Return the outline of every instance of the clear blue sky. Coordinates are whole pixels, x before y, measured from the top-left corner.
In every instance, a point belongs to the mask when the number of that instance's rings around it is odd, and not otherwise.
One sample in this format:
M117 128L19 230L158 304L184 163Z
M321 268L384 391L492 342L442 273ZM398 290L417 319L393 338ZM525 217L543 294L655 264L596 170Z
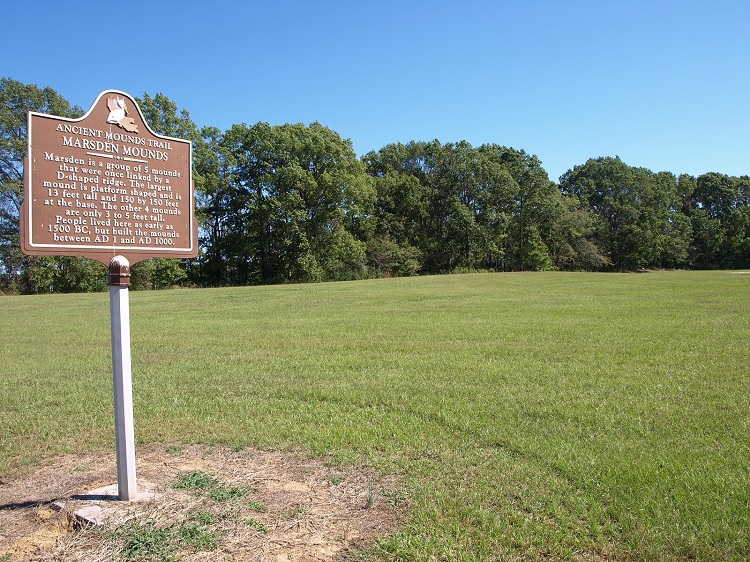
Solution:
M319 122L351 140L359 156L389 143L413 140L502 144L538 155L552 180L591 157L619 155L628 165L696 175L713 170L732 175L750 175L750 3L746 0L663 0L393 1L240 0L236 1L14 1L6 0L2 9L4 23L0 41L0 76L55 89L72 103L88 109L100 92L113 88L135 96L163 93L189 112L198 126L211 125L227 130L232 124Z

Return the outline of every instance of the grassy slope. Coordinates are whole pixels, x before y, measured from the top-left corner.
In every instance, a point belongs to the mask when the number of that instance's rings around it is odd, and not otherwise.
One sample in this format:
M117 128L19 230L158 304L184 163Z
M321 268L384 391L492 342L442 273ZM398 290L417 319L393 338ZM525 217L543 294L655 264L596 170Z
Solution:
M411 514L402 531L379 545L383 558L471 560L542 558L562 559L595 554L621 559L747 559L750 547L750 276L713 272L664 272L639 275L551 274L482 274L310 285L130 293L136 435L138 442L219 442L235 446L300 447L347 462L361 461L404 474L410 488ZM0 475L60 452L113 447L108 294L0 298Z

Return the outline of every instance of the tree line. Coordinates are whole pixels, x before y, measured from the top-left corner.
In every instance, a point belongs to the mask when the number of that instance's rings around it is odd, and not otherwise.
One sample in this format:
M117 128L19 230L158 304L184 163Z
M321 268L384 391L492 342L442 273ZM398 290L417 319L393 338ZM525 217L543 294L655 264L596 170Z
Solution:
M424 142L392 143L358 158L350 141L321 124L236 124L224 131L212 126L198 128L187 112L161 93L136 99L150 127L160 134L192 140L200 248L198 257L190 260L152 259L132 266L133 288L161 288L176 285L217 286L341 280L485 270L494 271L554 270L627 271L648 268L750 268L750 176L735 177L713 172L694 177L630 166L617 157L595 157L568 170L556 183L551 181L538 158L521 150L494 144ZM50 256L30 257L20 253L18 215L21 200L28 110L75 118L85 113L51 89L2 78L0 88L0 291L18 293L91 291L106 289L106 275L102 265L83 258Z

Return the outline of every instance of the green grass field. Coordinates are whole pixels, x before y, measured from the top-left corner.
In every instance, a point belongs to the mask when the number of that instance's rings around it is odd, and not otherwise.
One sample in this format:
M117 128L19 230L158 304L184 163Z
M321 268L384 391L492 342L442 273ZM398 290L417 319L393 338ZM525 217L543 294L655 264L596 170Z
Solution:
M378 543L372 556L385 560L750 560L750 276L718 272L657 272L645 274L541 273L479 274L304 285L130 293L136 442L219 443L235 447L293 448L402 475L410 505L401 529ZM109 302L107 293L0 298L0 476L14 473L59 453L114 448Z

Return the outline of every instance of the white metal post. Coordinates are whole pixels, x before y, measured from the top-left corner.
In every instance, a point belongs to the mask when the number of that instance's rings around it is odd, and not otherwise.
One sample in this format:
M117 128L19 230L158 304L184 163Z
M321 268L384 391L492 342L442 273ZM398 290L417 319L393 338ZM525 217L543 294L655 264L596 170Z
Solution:
M136 499L136 473L134 435L130 337L129 306L129 292L130 277L128 260L122 256L116 256L110 261L109 275L113 375L117 462L118 494L120 500L129 501Z

